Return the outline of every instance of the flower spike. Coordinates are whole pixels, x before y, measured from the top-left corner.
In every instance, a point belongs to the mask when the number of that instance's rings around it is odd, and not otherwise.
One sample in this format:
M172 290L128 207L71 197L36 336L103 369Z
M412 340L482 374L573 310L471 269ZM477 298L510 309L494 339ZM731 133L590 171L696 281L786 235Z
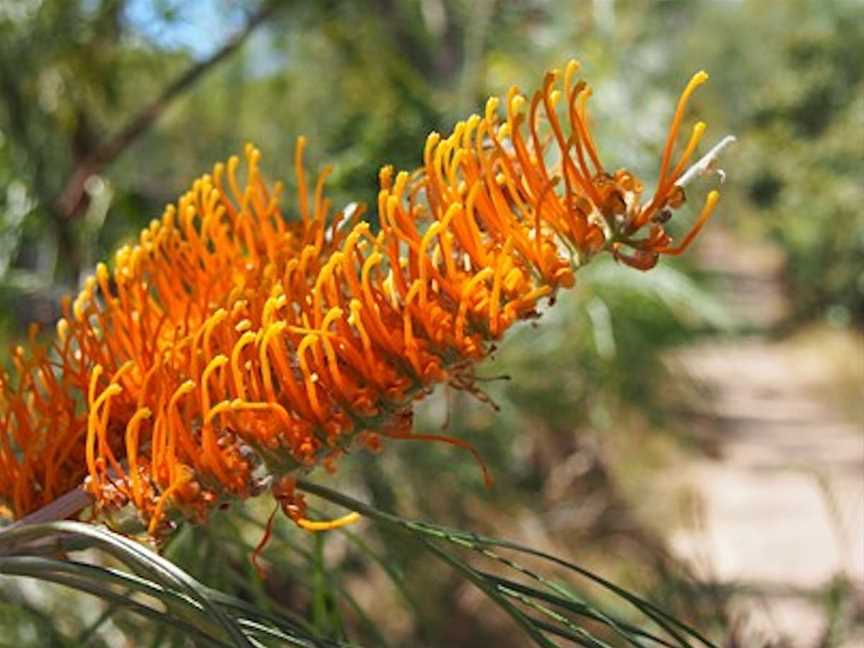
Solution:
M138 243L118 250L112 268L100 263L75 300L65 300L54 340L45 347L31 335L29 350L13 350L13 375L0 374L0 501L20 519L82 484L95 502L96 514L134 506L149 534L162 538L181 519L201 523L220 502L257 495L268 484L281 509L301 527L314 532L353 523L356 513L328 522L310 521L295 486L298 475L320 466L330 471L353 443L378 451L384 438L444 442L468 450L479 462L488 485L492 480L475 449L465 439L411 433L413 403L441 382L482 397L473 369L516 322L538 317L543 300L553 301L557 290L573 285L577 270L602 251L633 267L648 271L661 257L686 251L716 209L719 194L712 190L693 228L677 243L664 231L665 224L685 199L683 187L705 158L685 172L706 128L698 121L677 162L671 159L688 99L708 77L703 71L691 78L678 103L662 155L656 193L643 205L643 183L627 170L605 171L590 126L587 104L591 91L574 60L560 73L550 72L529 100L514 88L444 136L433 133L426 140L420 169L410 172L384 167L379 175L378 230L360 218L363 208L353 204L334 215L325 188L329 167L312 180L303 165L304 138L298 139L294 158L298 192L292 214L280 211L281 184L264 182L256 147L215 167L141 232Z

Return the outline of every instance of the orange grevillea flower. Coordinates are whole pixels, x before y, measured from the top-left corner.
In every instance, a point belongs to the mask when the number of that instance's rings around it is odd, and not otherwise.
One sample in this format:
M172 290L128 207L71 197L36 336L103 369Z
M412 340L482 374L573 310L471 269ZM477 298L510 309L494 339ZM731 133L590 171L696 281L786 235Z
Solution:
M83 482L102 511L132 503L155 536L164 533L176 517L200 521L220 501L254 495L268 482L287 513L311 529L292 484L296 474L321 464L329 467L355 441L376 448L382 437L442 440L470 448L463 440L411 434L412 403L439 382L475 392L473 368L514 322L537 316L540 301L573 284L575 271L603 250L622 262L646 271L663 255L683 252L713 211L719 196L711 191L695 227L676 245L663 226L685 197L677 183L706 128L700 121L675 160L673 154L688 97L708 76L701 72L693 77L680 99L662 157L656 191L645 199L642 183L627 170L606 171L589 128L589 86L575 79L579 66L572 61L562 75L552 71L530 100L512 88L503 103L490 98L484 113L460 122L446 139L434 133L427 139L421 168L411 173L381 170L377 230L361 218L360 207L334 212L324 194L326 169L309 192L302 162L303 140L296 149L297 192L287 220L280 209L281 185L267 185L259 170L259 152L249 145L243 173L236 157L217 167L141 233L138 243L118 250L112 269L101 263L75 301L65 301L54 341L46 347L35 340L13 351L14 375L0 378L0 499L21 517Z

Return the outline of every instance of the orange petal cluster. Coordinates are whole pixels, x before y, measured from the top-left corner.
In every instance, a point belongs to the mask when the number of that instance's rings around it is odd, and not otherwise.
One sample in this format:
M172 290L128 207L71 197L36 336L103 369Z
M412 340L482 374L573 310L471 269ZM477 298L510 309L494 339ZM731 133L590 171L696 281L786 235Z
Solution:
M700 121L673 166L672 156L688 97L708 76L695 74L679 101L663 155L655 194L643 201L643 184L627 170L605 171L589 128L589 86L576 79L578 64L571 61L563 75L551 71L530 101L512 88L499 115L499 100L490 98L484 113L460 122L446 139L432 133L425 144L422 167L412 173L381 169L377 231L356 206L334 213L324 193L326 169L309 192L302 162L303 139L296 150L297 193L289 220L280 211L281 185L270 186L261 178L258 149L247 146L245 174L236 156L195 182L191 190L141 233L138 243L118 250L111 270L101 263L74 302L66 300L53 343L13 350L14 376L0 376L0 497L18 517L45 505L83 481L102 511L133 504L153 535L163 534L177 517L200 521L220 501L254 495L269 481L286 514L303 521L303 501L294 494L293 478L302 470L331 465L356 440L375 448L383 437L438 439L468 447L462 440L411 435L411 404L439 383L474 391L473 370L494 343L514 322L537 316L540 301L573 284L575 271L602 250L641 270L653 267L659 256L683 251L713 211L718 195L711 191L696 226L675 246L663 226L685 197L676 184L706 127Z

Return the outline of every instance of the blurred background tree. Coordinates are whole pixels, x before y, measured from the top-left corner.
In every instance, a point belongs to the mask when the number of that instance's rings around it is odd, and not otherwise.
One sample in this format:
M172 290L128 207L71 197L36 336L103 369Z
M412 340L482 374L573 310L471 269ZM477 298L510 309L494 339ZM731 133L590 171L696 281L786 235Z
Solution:
M859 0L713 1L394 0L241 2L222 0L0 0L0 342L21 339L27 321L54 322L59 296L70 291L118 245L130 240L198 175L251 140L263 148L265 172L291 185L294 140L307 135L311 168L335 164L329 190L338 205L358 200L374 206L379 166L416 167L429 130L445 131L513 83L531 90L544 70L580 57L595 91L593 119L608 163L652 179L675 99L690 73L705 67L713 80L696 98L693 113L709 121L709 142L732 131L741 142L724 161L730 180L702 261L693 256L644 275L606 263L591 268L555 311L513 336L486 369L490 397L501 410L442 392L423 407L417 428L431 432L443 425L476 445L497 479L488 491L471 459L451 448L400 444L377 456L354 455L342 465L338 483L388 511L518 539L589 563L731 642L738 627L728 590L696 576L670 551L666 530L681 523L680 505L662 484L679 454L713 452L714 444L693 432L691 404L705 393L668 360L678 348L706 339L756 332L772 335L824 324L854 337L864 319L864 58L864 10ZM421 552L372 529L332 539L311 539L282 521L268 555L281 571L266 585L256 582L247 557L269 504L262 502L204 528L183 530L167 553L207 584L264 605L285 606L313 618L328 633L380 646L375 627L395 645L524 645L502 618L468 592L466 584L421 561ZM770 321L743 319L726 298L723 281L744 248L762 251L768 244L779 259L787 308ZM49 631L36 621L47 606L8 586L0 624L23 640ZM92 645L111 645L116 634L168 641L160 632L123 616L90 634ZM325 554L333 615L316 606L317 551ZM68 637L85 629L92 618L64 608L62 628ZM379 593L391 574L368 556L385 556L400 576L388 595ZM404 583L409 605L396 600ZM707 182L693 187L697 204Z

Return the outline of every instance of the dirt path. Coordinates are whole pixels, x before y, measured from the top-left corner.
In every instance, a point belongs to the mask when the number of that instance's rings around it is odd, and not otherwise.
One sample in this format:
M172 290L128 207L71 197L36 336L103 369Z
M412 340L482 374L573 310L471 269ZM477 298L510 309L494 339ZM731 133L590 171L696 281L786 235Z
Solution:
M831 617L831 583L839 593L842 582L852 583L852 595L842 597L838 615L848 620L857 616L860 634L864 607L864 350L862 337L825 329L778 342L761 335L709 343L686 350L678 359L708 395L693 414L701 436L716 448L714 456L682 466L681 478L698 496L693 526L674 535L673 548L706 576L743 587L748 592L737 597L737 608L741 610L747 645L819 646ZM779 258L769 250L743 248L731 270L728 257L719 256L731 246L720 235L705 252L706 266L722 267L729 307L752 327L769 327L784 313L785 305L777 275ZM842 646L864 645L864 634L839 638Z

